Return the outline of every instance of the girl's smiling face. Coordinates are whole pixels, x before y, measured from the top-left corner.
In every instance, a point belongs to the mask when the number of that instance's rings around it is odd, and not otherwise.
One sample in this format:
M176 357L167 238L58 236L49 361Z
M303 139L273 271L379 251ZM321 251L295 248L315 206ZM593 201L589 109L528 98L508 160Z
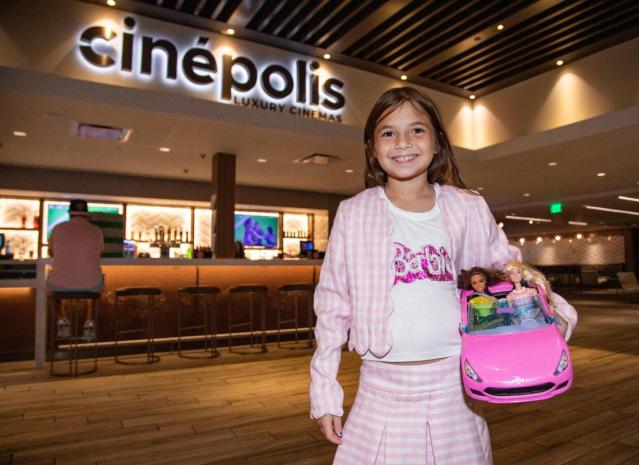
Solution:
M407 181L423 177L426 184L427 171L434 157L434 141L432 124L426 114L417 110L414 105L406 101L393 111L380 120L375 130L375 154L380 166L388 176L389 183L393 181Z

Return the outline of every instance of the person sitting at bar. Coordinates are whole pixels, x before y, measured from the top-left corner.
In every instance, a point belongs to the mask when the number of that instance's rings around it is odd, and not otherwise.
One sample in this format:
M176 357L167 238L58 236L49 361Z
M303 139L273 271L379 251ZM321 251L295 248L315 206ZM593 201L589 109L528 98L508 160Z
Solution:
M104 248L103 234L100 229L89 221L87 201L80 199L75 199L70 202L69 210L70 220L59 224L54 227L49 242L49 254L53 259L52 269L49 275L47 285L48 291L68 291L101 292L104 284L104 280L100 264L100 258ZM96 329L90 305L83 327L82 339L88 342L95 340ZM59 338L67 338L71 336L70 323L64 306L60 311L61 316L57 321L57 334Z

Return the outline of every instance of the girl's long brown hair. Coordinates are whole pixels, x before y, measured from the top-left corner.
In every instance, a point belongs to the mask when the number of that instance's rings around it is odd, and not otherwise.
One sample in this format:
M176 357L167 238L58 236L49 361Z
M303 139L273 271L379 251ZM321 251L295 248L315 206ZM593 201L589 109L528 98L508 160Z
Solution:
M434 102L415 88L409 87L399 87L388 90L377 100L369 114L364 130L364 136L366 163L365 179L366 187L384 186L387 181L387 175L380 166L375 155L375 130L379 122L405 102L412 104L416 110L426 114L429 118L433 128L435 138L434 145L434 156L427 172L427 179L430 184L435 183L451 185L473 192L468 189L461 179L451 145L438 110Z

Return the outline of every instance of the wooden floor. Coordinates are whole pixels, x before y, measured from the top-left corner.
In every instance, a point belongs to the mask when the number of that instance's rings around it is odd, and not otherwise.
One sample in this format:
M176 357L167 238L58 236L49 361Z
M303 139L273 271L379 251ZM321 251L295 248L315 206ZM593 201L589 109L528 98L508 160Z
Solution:
M214 361L188 361L166 354L158 365L142 368L117 366L104 360L97 375L75 379L53 379L25 362L0 364L0 464L187 465L191 464L246 465L330 465L335 448L323 440L314 423L308 419L309 351L271 351L264 356L229 356L226 352ZM639 464L639 304L581 296L570 299L580 312L580 324L571 344L576 373L573 390L550 401L512 406L486 405L486 414L491 428L495 465L563 464L572 465ZM346 392L347 405L352 404L358 377L359 357L345 353L340 377Z

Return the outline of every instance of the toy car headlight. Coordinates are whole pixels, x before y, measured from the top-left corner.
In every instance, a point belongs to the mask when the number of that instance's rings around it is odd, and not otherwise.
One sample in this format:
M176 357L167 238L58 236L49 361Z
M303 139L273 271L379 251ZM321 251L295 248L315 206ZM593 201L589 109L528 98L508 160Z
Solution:
M562 351L562 354L559 362L554 373L554 375L558 375L562 373L568 366L568 359L567 355L565 351Z
M468 362L469 361L465 360L464 365L466 375L470 378L477 382L482 382L482 379L476 374L471 366Z

